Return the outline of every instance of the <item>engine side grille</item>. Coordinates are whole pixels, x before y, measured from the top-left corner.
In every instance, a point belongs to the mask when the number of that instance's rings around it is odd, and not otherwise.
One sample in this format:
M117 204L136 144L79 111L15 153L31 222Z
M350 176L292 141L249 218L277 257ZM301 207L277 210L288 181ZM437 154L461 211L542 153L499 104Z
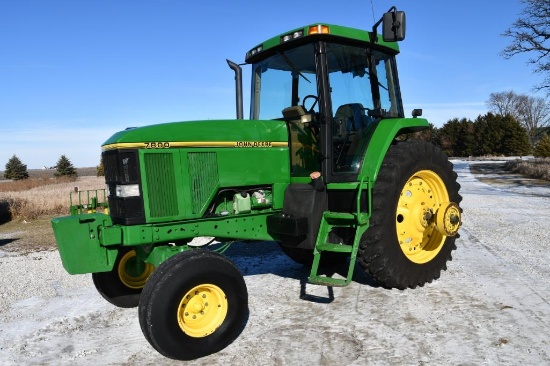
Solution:
M200 213L207 204L208 199L212 194L218 183L218 171L217 154L214 152L189 152L188 156L192 207L192 213L195 214Z
M151 153L143 155L144 157L149 205L150 218L155 218L179 215L178 209L176 184L173 157L173 153Z

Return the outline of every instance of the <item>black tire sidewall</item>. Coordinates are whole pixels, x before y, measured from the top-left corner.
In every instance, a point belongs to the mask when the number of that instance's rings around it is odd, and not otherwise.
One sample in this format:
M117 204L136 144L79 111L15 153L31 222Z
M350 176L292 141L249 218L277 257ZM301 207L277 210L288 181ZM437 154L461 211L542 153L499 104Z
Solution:
M119 275L118 270L122 257L132 250L134 248L124 247L119 250L113 269L111 271L107 272L92 273L92 280L98 292L109 302L117 307L126 308L132 308L138 306L142 289L135 289L127 287L121 280Z
M412 288L423 284L439 277L441 270L446 269L446 262L451 259L451 253L455 246L455 237L447 237L439 252L433 259L426 263L420 264L410 261L403 252L398 242L395 223L398 203L400 194L408 180L419 171L426 170L432 171L440 177L447 189L450 202L460 203L461 198L458 192L459 186L456 182L456 174L452 169L452 165L442 151L431 143L419 141L398 142L391 146L379 172L378 178L374 185L373 198L373 212L371 218L371 226L364 235L362 249L360 255L366 252L366 258L375 258L360 261L366 271L385 287ZM372 248L367 247L372 244Z
M173 359L186 360L202 357L219 351L231 343L242 331L248 315L248 296L244 279L236 267L226 258L216 253L198 249L181 253L164 262L153 274L145 287L139 307L140 323L145 336L154 348L162 354ZM212 284L217 286L225 293L228 303L228 312L221 326L208 336L197 338L189 336L182 331L177 320L177 310L183 295L196 286L206 284Z

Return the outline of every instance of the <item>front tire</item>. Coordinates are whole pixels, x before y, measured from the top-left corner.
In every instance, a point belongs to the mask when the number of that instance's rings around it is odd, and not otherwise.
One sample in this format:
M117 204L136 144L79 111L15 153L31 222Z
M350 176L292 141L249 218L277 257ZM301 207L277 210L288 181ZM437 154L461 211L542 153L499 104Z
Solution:
M460 186L457 182L457 176L445 154L433 144L421 141L396 142L388 150L378 174L372 193L372 212L369 228L362 237L358 254L358 259L365 272L384 287L404 289L423 285L439 278L441 271L446 269L446 262L452 259L451 253L455 248L456 231L460 225L460 214L461 210L458 206L462 198L458 193Z
M139 305L139 320L143 334L152 346L160 353L169 358L180 360L191 360L220 351L234 341L243 330L248 316L248 295L245 282L240 272L230 260L220 254L200 249L196 249L180 253L163 262L152 275L144 288Z
M92 273L92 280L98 292L109 302L117 307L126 308L130 308L138 306L139 301L142 290L149 277L154 270L154 266L148 263L139 262L135 250L127 247L123 247L119 251L116 261L112 270L108 272Z

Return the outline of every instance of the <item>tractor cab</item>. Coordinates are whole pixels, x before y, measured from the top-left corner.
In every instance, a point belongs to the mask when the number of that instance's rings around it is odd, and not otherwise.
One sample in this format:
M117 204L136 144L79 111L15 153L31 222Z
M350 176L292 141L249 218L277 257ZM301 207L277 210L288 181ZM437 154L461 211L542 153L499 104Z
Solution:
M326 252L324 257L334 257L334 252L351 255L348 278L344 282L332 281L333 285L347 284L350 280L359 239L366 229L370 213L368 196L375 176L369 168L378 167L383 154L399 130L391 130L379 125L419 125L405 121L397 74L395 57L400 51L396 42L404 38L405 22L404 14L393 8L373 27L371 32L334 25L313 24L276 36L253 48L246 54L246 62L252 65L250 120L283 120L287 125L290 174L290 182L285 192L282 212L267 218L268 231L277 239L285 253L298 262L307 263L314 256L310 282L325 283L326 279L316 275L321 252ZM377 26L383 23L383 35L377 35Z
M366 148L378 123L384 119L405 117L400 94L395 57L398 52L397 43L385 41L374 32L368 32L334 25L315 24L275 37L247 52L246 62L252 64L250 120L283 120L288 124L291 172L292 178L307 177L314 171L321 172L326 183L357 181Z

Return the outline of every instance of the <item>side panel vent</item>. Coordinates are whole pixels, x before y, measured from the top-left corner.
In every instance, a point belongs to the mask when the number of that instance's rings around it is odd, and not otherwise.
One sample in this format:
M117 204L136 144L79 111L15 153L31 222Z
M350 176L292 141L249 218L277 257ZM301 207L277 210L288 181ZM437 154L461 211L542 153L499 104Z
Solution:
M146 174L146 178L148 190L149 207L150 217L155 218L179 215L178 214L177 194L173 158L173 153L150 153L144 154Z
M210 197L218 184L218 171L217 154L214 152L188 152L190 188L191 190L192 214L199 214L207 204Z

